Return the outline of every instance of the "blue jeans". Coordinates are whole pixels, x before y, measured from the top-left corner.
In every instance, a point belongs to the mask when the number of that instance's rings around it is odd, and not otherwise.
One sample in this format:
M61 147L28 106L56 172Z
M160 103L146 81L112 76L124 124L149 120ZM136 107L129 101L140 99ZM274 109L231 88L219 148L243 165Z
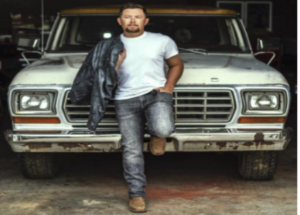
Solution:
M147 128L148 132L151 136L162 137L167 137L175 131L173 108L173 100L171 94L164 92L159 92L154 90L141 96L124 100L114 100L115 108L121 135L124 177L129 187L129 197L145 196L145 188L147 184L144 172L144 162L143 149L145 121L147 120Z

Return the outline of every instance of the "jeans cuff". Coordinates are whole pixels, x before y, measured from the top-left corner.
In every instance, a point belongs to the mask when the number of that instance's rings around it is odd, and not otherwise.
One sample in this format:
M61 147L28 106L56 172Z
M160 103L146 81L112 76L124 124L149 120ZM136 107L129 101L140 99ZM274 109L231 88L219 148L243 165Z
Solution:
M145 195L141 195L136 194L132 195L129 195L129 198L137 197L141 197L145 198Z
M129 196L129 198L136 197L145 197L145 193L139 193L141 192L137 193L132 193L128 192Z

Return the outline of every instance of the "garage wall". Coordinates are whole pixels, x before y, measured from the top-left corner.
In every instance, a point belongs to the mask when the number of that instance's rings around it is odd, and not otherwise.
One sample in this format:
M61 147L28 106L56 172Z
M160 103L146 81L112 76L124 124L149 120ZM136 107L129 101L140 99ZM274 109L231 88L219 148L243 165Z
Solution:
M34 16L39 16L41 13L41 0L0 0L0 34L11 34L11 22L10 13L17 14L21 13L24 17L29 15ZM44 0L44 11L45 15L56 15L58 11L65 9L76 7L89 6L111 4L122 4L127 1L117 0L73 0L72 2L65 0ZM173 4L178 4L178 2L185 5L187 4L187 0L178 1L170 0L163 0L163 3L168 5ZM146 5L149 0L142 0L138 1L131 1L133 2L140 3ZM151 0L151 4L161 4L162 2L161 0Z
M286 39L290 39L297 40L297 0L273 0L273 32L285 40ZM41 0L0 0L0 34L11 34L11 24L10 13L16 14L20 13L24 16L31 15L39 17L41 9ZM74 7L89 6L105 4L121 4L125 2L121 0L74 0L72 2L65 0L44 0L45 8L45 15L56 15L57 11L65 9ZM151 4L163 4L170 5L174 4L189 5L216 6L216 0L150 0L135 0L134 2L144 4L145 6L151 2Z

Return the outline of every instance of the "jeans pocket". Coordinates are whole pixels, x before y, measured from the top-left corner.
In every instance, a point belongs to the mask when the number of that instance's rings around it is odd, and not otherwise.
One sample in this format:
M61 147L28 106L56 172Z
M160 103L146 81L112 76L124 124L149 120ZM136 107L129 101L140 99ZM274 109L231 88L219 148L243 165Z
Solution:
M171 94L167 92L157 92L156 96L154 97L157 103L158 102L162 102L167 103L171 105L173 105L173 94Z
M165 94L171 96L172 96L174 95L167 92L164 92L158 91L158 93Z

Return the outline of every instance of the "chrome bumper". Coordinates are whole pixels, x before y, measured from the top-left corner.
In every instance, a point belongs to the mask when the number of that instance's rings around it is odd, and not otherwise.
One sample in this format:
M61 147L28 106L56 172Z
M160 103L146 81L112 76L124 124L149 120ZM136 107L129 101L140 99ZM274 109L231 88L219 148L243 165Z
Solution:
M201 129L183 129L177 130L167 138L168 143L165 151L174 152L209 152L232 151L246 151L269 150L284 150L287 146L292 137L293 130L290 128L279 130L251 130L213 129ZM5 133L5 137L14 152L116 152L121 151L121 136L118 132L110 133L83 131L61 132L57 134L45 133L19 133L8 130ZM146 134L143 151L148 152L148 142L150 136Z

